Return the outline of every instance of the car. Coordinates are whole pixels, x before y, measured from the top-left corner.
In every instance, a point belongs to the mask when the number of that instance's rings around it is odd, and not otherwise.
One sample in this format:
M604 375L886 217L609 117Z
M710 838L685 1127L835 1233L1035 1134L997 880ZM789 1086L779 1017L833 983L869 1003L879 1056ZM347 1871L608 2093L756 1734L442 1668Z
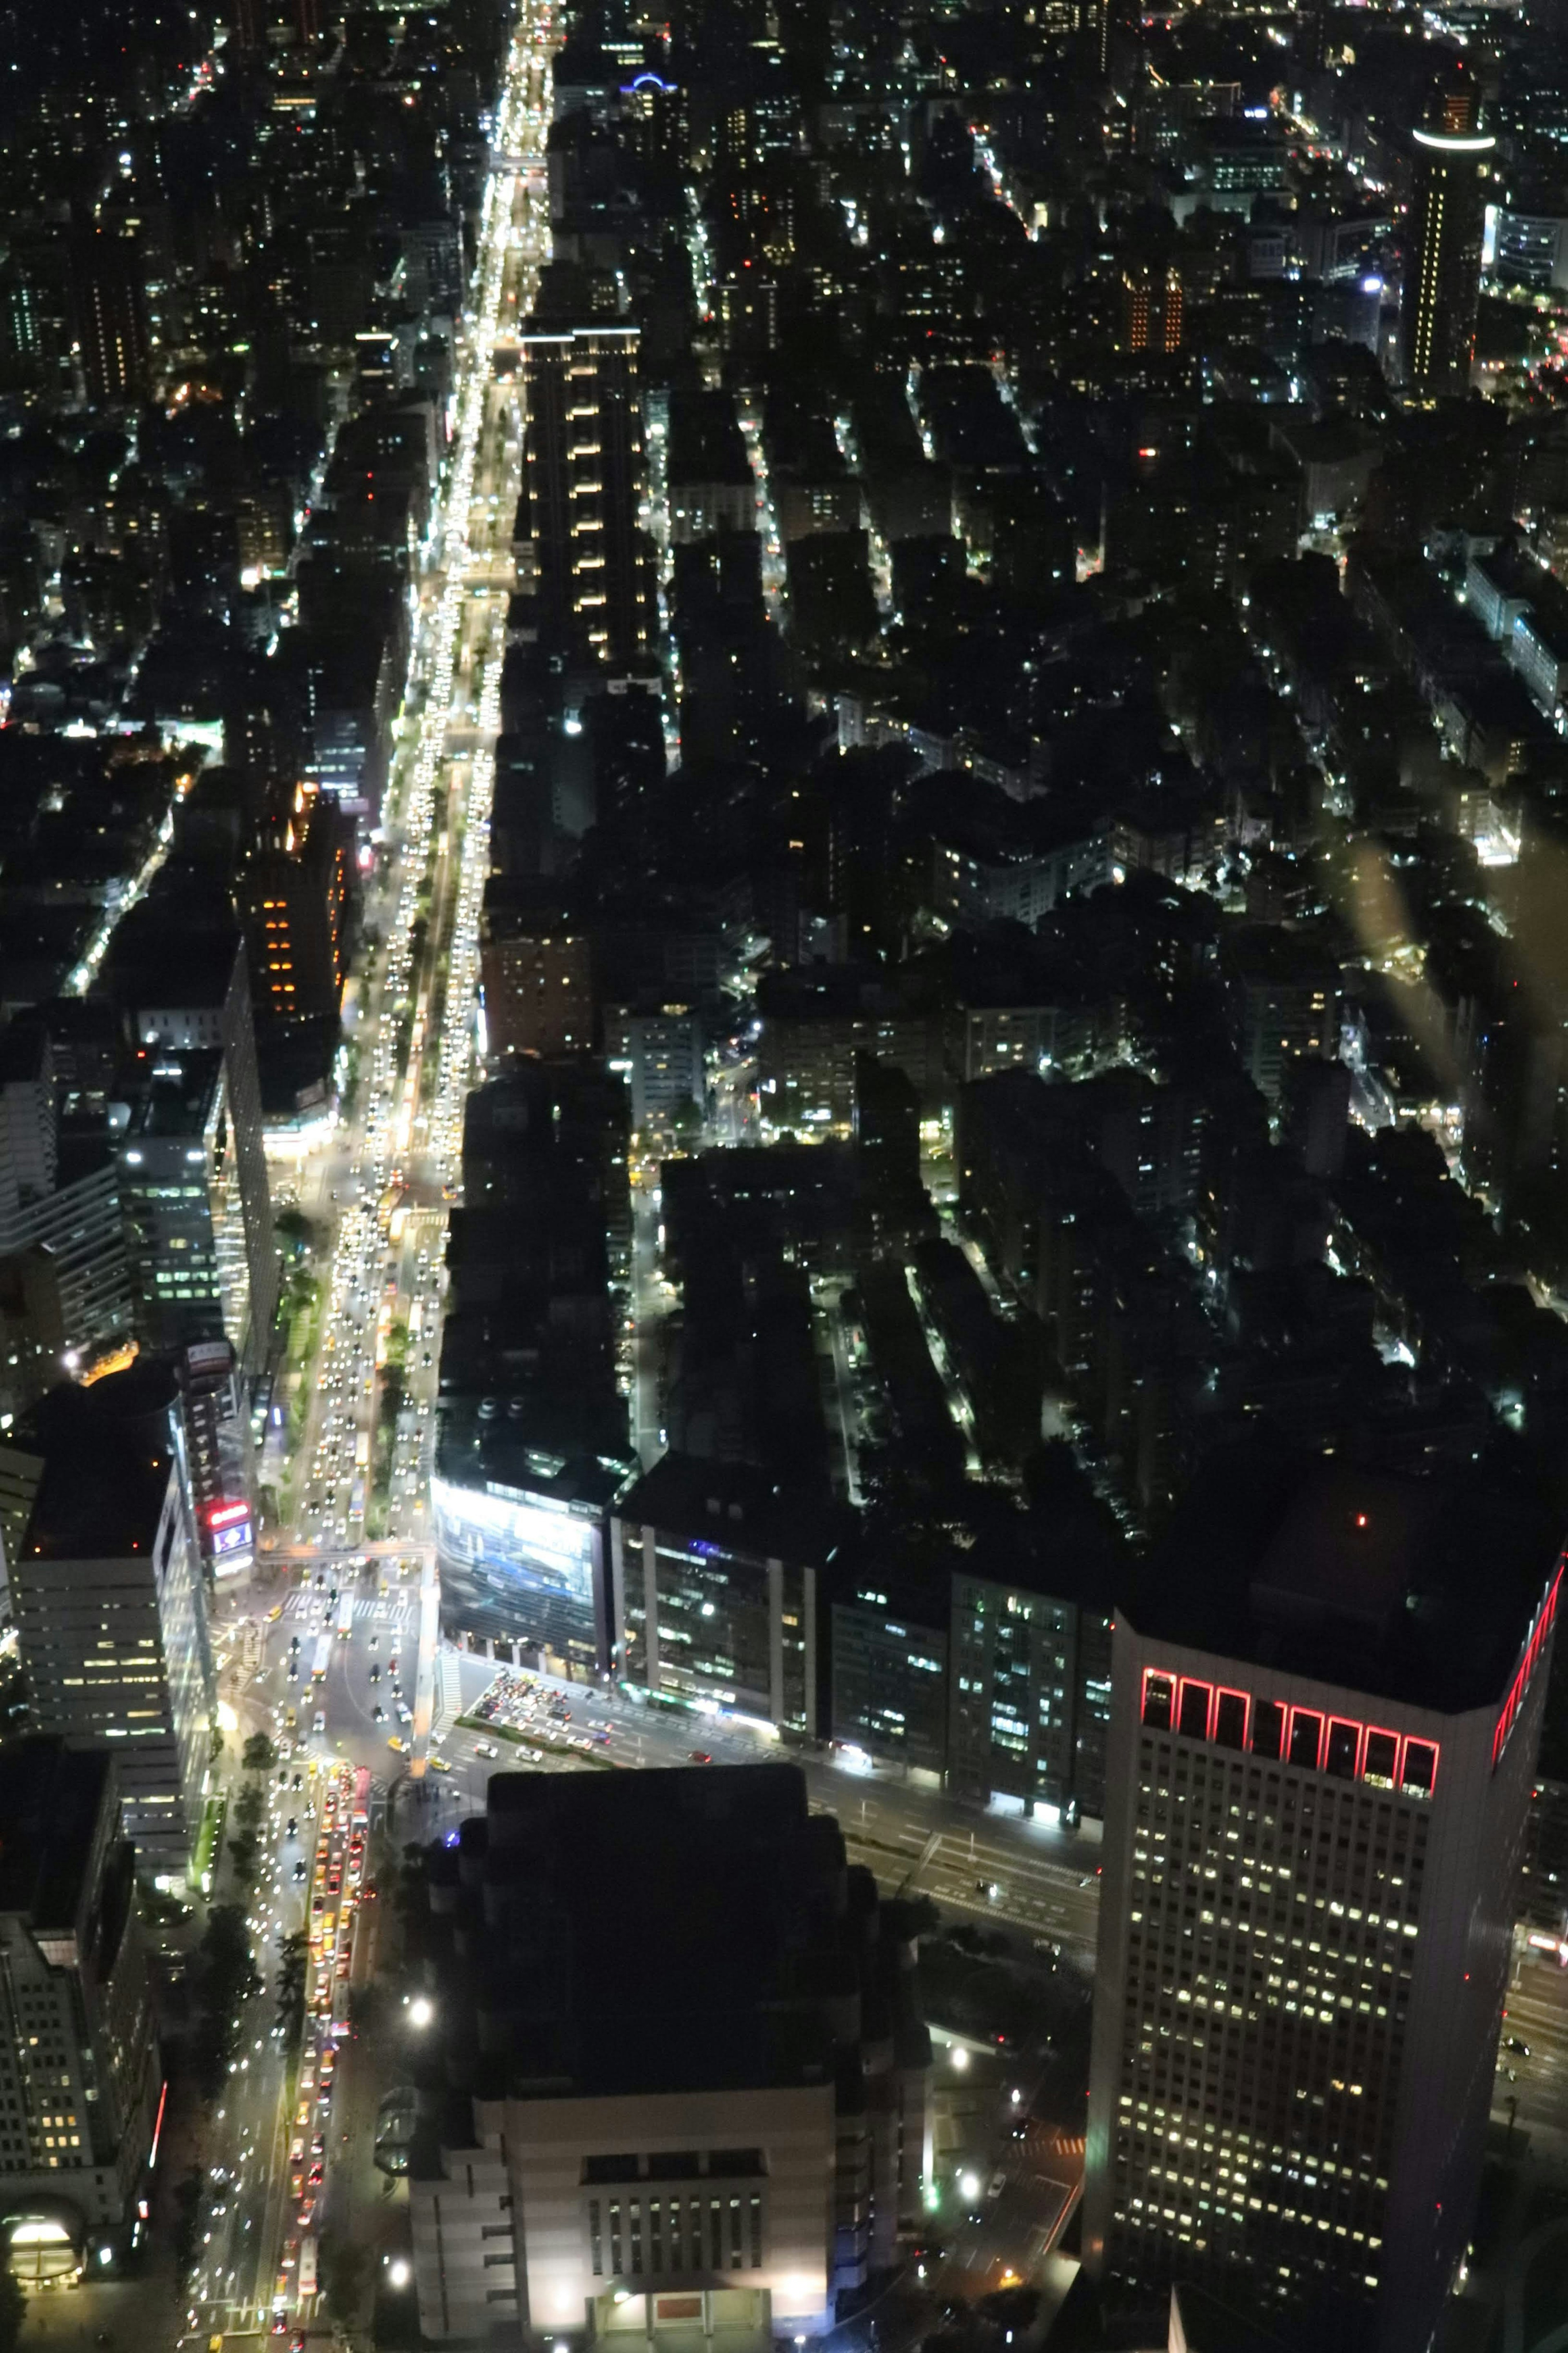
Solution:
M378 1724L386 1721L386 1711L381 1704L377 1704L372 1708L372 1721Z
M306 1860L301 1857L293 1865L293 1879L296 1883L303 1882L308 1877L308 1865Z
M407 1753L408 1744L401 1737L395 1735L389 1737L387 1745L390 1749L400 1754Z
M381 1677L381 1671L379 1663L374 1663L370 1667L369 1679L373 1684L379 1683Z
M308 2177L308 2183L312 2188L318 2187L322 2180L324 2167L319 2160L310 2167Z
M291 1840L296 1834L297 1829L297 1817L291 1815L287 1819L286 1829L286 1836Z
M491 1759L497 1758L500 1754L499 1748L492 1743L486 1741L477 1741L475 1745L475 1757Z
M1510 2035L1506 2040L1504 2047L1509 2051L1527 2058L1531 2055L1531 2047L1519 2037Z
M450 1773L453 1768L449 1761L438 1756L432 1755L429 1759L432 1770L443 1774Z
M312 1731L315 1736L322 1736L326 1729L324 1711L317 1710L313 1717Z
M694 1764L705 1766L712 1762L711 1753L699 1749L694 1749L689 1752L689 1761Z

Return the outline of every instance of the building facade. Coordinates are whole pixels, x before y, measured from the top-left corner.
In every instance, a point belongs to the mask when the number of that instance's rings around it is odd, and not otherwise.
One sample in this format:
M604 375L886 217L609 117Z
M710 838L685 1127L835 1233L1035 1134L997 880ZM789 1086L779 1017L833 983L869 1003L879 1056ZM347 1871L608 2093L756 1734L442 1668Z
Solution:
M651 546L637 520L647 483L638 367L639 330L631 324L599 323L553 331L533 323L521 339L524 416L524 489L518 517L517 545L531 562L543 613L553 627L584 644L598 660L617 666L646 659L655 633L655 576Z
M1406 381L1425 392L1463 393L1468 385L1474 347L1488 178L1496 141L1479 128L1479 96L1475 78L1461 61L1457 64L1426 125L1415 130L1413 200L1407 227L1405 270L1402 294L1402 334Z
M438 2020L410 2163L411 2223L422 2332L434 2344L488 2341L500 2325L572 2345L656 2340L680 2353L714 2342L744 2353L830 2327L837 2298L893 2262L899 2231L917 2222L932 2152L927 2106L931 2042L920 2017L912 1953L885 1919L868 1873L847 1866L837 1822L810 1813L798 1767L769 1765L555 1778L492 1776L486 1811L432 1859L412 1942ZM637 1920L637 1964L626 1967L621 1924Z
M66 1387L43 1400L20 1437L43 1466L8 1572L11 1605L37 1729L54 1736L110 1747L115 1757L125 1830L143 1866L172 1883L184 1879L209 1775L216 1692L200 1590L200 1570L181 1456L184 1442L172 1377L149 1366L110 1375L89 1390Z
M1230 1581L1222 1510L1191 1519L1193 1582L1167 1572L1168 1607L1150 1588L1147 1611L1118 1609L1093 2034L1084 2244L1090 2271L1152 2295L1174 2276L1214 2286L1245 2307L1333 2331L1333 2342L1405 2353L1427 2348L1466 2253L1488 2124L1535 1748L1561 1575L1549 1543L1509 1550L1493 1529L1494 1591L1476 1605L1472 1551L1492 1523L1436 1482L1402 1482L1329 1469L1307 1476L1258 1548L1249 1584ZM1228 1620L1226 1643L1180 1639L1183 1619L1213 1630ZM1420 1630L1442 1620L1448 1643L1431 1649Z
M900 1765L913 1773L940 1778L946 1766L948 1717L947 1630L944 1625L917 1620L936 1618L936 1610L909 1611L893 1606L889 1591L858 1579L852 1595L831 1603L831 1738L847 1749L861 1751L882 1765Z
M1025 1811L1100 1818L1106 1802L1106 1740L1110 1711L1111 1613L1108 1606L1050 1595L971 1576L953 1576L949 1646L951 1696L947 1767L949 1787L957 1794Z
M105 1748L70 1749L56 1740L32 1739L0 1750L0 1813L7 1827L0 1863L0 2186L10 2267L25 2284L58 2283L75 2277L93 2249L110 2255L125 2246L153 2139L162 2079L148 1969L137 1915L133 1849L121 1838L116 1760Z
M701 1703L813 1734L817 1730L818 1577L833 1538L821 1536L823 1515L815 1500L790 1497L765 1472L671 1451L621 1498L611 1519L615 1664L625 1683L658 1699Z

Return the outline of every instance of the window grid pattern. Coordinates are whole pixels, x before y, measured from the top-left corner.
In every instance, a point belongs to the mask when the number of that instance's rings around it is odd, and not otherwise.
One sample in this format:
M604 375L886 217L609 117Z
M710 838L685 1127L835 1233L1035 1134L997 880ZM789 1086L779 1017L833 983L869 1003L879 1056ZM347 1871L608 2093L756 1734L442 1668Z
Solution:
M1140 1740L1118 2110L1113 2126L1113 2235L1118 2270L1153 2280L1178 2261L1197 2274L1247 2273L1255 2292L1287 2302L1329 2283L1375 2292L1428 1831L1426 1800L1145 1729Z

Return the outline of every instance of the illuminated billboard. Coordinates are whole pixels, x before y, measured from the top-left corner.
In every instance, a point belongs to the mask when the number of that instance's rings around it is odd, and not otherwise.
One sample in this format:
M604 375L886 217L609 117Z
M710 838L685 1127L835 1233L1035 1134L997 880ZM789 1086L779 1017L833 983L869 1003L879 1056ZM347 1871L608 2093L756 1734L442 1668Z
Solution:
M440 1571L442 1623L450 1630L470 1630L553 1651L582 1665L597 1663L603 1610L604 1516L597 1505L574 1503L492 1482L470 1489L437 1476L430 1486Z

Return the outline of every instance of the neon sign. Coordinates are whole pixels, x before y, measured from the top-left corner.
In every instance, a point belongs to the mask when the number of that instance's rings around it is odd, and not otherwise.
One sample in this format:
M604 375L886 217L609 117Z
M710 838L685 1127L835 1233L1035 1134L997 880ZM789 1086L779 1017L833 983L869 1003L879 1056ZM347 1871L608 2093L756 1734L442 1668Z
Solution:
M1425 1799L1435 1789L1439 1749L1436 1742L1396 1733L1357 1719L1268 1699L1151 1666L1143 1671L1141 1717L1143 1726L1257 1758Z
M1531 1687L1554 1620L1565 1561L1561 1557L1547 1591L1538 1609L1522 1648L1520 1661L1495 1726L1492 1746L1492 1770L1500 1764L1526 1695Z

